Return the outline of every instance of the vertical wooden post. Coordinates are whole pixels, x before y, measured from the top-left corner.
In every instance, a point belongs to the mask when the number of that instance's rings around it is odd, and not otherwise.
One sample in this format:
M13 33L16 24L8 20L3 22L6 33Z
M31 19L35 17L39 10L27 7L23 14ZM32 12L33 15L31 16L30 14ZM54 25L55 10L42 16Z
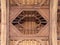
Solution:
M57 10L58 4L58 0L50 0L50 37L49 35L50 39L50 45L57 45Z
M9 0L1 0L1 45L9 45Z

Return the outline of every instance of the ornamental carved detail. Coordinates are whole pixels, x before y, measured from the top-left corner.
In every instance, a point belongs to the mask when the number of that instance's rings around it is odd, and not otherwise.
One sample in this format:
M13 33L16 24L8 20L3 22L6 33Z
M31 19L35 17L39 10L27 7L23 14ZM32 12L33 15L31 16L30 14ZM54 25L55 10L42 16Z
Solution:
M13 20L12 24L23 34L35 34L39 32L47 23L47 21L36 11L23 11Z
M15 4L20 6L21 5L41 5L39 6L44 5L48 5L49 4L49 0L10 0L10 4Z
M25 39L21 41L16 41L18 42L14 45L42 45L42 41L40 41L42 40L38 41L34 39Z

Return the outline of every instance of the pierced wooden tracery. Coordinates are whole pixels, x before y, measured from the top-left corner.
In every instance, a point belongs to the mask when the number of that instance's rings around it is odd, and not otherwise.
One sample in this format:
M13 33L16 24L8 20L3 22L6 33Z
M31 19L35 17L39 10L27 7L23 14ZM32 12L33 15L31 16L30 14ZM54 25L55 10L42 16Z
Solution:
M14 19L12 23L21 33L26 34L35 34L39 32L39 30L41 30L47 23L47 21L36 11L22 11L21 14L20 14Z

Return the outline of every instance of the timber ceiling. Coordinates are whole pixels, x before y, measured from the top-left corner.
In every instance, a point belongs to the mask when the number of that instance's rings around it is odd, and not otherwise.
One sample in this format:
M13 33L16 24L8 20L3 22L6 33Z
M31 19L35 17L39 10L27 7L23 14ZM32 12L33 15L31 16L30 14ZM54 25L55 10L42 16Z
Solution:
M28 2L23 0L10 0L10 6L13 6L14 5L15 6L25 5L26 3L27 5L34 5L34 4L38 5L39 4L41 6L41 5L45 5L45 8L47 5L49 5L49 0L47 1L47 3L46 3L46 0L42 0L42 1L40 0L36 2L35 2L31 0L28 0ZM58 5L59 5L59 7L58 7L58 21L57 22L58 22L58 37L60 37L60 0L59 0L59 4ZM48 30L45 31L44 32L47 32L46 35L48 34ZM0 22L1 22L1 16L0 16ZM31 1L33 2L31 3ZM2 24L0 23L0 25ZM38 2L38 3L37 3ZM0 11L1 12L1 11ZM1 14L1 13L0 13ZM1 27L1 26L0 26ZM0 28L1 29L1 28Z

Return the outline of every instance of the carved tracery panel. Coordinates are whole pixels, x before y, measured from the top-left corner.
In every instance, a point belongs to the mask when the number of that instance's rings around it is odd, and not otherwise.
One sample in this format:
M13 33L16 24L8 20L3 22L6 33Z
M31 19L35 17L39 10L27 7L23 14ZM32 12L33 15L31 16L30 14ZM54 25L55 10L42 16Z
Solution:
M42 27L43 28L47 23L47 21L36 11L22 11L13 21L12 23L21 33L26 34L35 34L39 32L39 29L40 31Z
M10 15L10 40L13 43L9 45L47 45L47 43L48 41L47 40L48 39L48 33L49 33L48 30L49 27L48 27L48 21L49 21L49 8L45 7L41 9L40 7L42 7L42 6L49 6L49 0L18 0L16 1L16 0L10 0L11 2L10 2L10 5L13 5L13 6L11 6L11 12L10 13L12 14ZM39 7L39 8L35 8L35 7ZM44 38L47 37L46 39ZM46 32L44 33L44 32ZM44 36L46 36L44 37ZM18 5L18 6L17 6ZM12 15L13 15L13 16ZM40 38L41 38L41 39ZM41 41L40 41L41 40ZM47 42L46 41L47 41ZM46 43L45 43L46 42ZM44 44L43 44L44 43Z

